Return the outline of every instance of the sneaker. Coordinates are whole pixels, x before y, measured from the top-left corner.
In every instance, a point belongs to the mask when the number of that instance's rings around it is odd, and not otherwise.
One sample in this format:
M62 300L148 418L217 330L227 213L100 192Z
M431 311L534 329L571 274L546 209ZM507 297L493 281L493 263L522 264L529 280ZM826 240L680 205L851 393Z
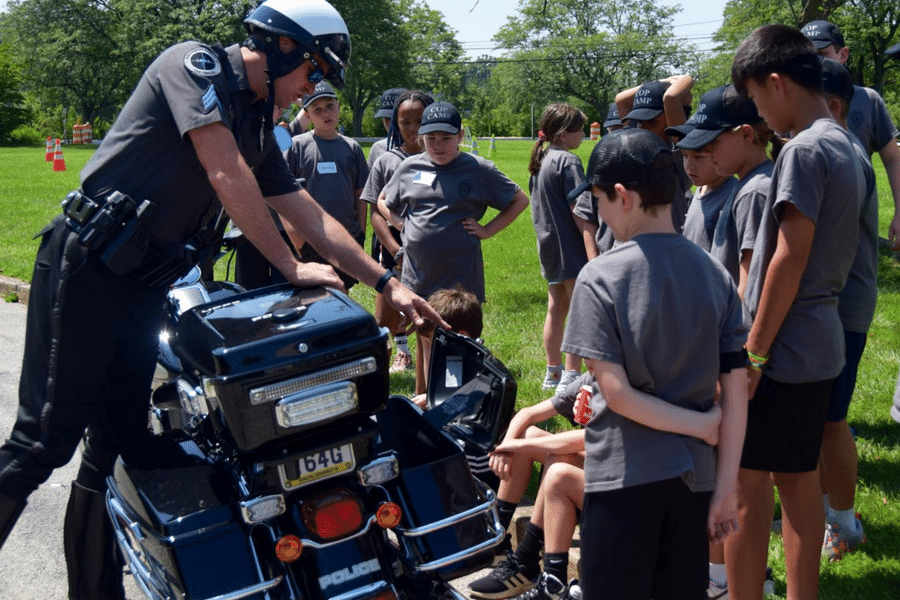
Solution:
M395 356L391 366L389 369L389 373L396 373L413 368L414 364L411 355L405 352L398 351Z
M512 598L535 587L533 581L539 574L538 570L531 571L519 563L514 555L509 555L504 559L488 575L472 582L468 585L472 597L490 600L499 600Z
M515 600L575 600L569 594L569 587L554 576L544 572L542 572L534 587L515 597ZM581 588L577 584L577 580L573 580L580 594Z
M572 579L568 585L567 592L567 596L569 600L583 600L583 593L578 579Z
M709 600L727 600L728 591L727 587L721 587L711 580L709 580L708 585L707 596Z
M767 567L766 570L764 582L763 595L765 597L771 595L775 593L775 589L774 580L772 575L772 571L771 567Z
M824 551L830 562L835 562L841 560L845 554L851 551L861 544L867 541L861 522L858 517L854 517L855 531L847 531L843 529L836 523L827 523L823 545Z
M546 372L542 385L542 390L545 391L554 390L559 382L563 371L563 365L551 366L547 365Z
M555 392L556 395L560 395L564 393L567 387L573 382L581 376L580 372L576 370L565 370L560 377L559 382L556 387Z

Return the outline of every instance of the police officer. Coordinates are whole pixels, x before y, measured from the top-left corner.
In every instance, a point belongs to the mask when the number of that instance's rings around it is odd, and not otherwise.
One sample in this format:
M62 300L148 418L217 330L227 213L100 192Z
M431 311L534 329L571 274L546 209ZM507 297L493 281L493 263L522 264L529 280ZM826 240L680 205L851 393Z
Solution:
M418 327L426 320L443 323L431 308L364 253L363 249L295 183L271 131L274 107L286 108L324 78L341 89L351 46L346 24L326 0L266 0L244 21L251 36L242 44L226 48L187 41L165 50L148 68L97 152L81 173L81 189L65 198L64 213L44 230L33 274L17 420L10 436L0 450L0 546L10 532L30 495L58 467L68 463L86 430L84 457L68 503L64 534L71 598L97 599L124 597L111 526L104 510L105 481L118 454L139 461L150 440L145 426L166 288L196 261L215 234L212 224L221 205L246 236L294 285L343 287L331 266L299 263L278 232L267 209L271 206L331 263L380 291Z

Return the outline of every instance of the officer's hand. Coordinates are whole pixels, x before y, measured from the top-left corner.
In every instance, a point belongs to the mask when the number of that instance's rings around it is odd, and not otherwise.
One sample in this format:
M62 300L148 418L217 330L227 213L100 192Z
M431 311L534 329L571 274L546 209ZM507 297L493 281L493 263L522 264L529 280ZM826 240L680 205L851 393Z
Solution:
M296 286L303 287L325 286L338 289L343 292L346 291L342 281L335 271L330 265L315 263L297 263L295 275L291 282Z
M452 329L425 300L400 283L397 278L392 278L387 283L382 293L390 305L401 313L404 318L402 326L416 331L428 329L439 326L449 330Z

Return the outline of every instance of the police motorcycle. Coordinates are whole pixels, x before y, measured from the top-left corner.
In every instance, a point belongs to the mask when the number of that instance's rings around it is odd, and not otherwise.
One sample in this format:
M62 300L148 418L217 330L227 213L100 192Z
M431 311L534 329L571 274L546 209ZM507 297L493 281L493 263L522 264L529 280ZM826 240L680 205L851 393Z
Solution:
M122 553L140 589L150 599L212 599L399 600L431 597L463 599L447 582L488 565L504 534L496 516L494 492L472 476L460 443L486 450L499 442L512 415L516 386L507 368L475 340L436 329L427 411L388 391L388 336L367 312L347 296L333 289L277 286L246 292L230 282L202 282L197 269L169 292L166 330L161 337L158 375L162 377L152 396L152 424L160 447L155 464L131 465L119 459L109 480L108 509Z

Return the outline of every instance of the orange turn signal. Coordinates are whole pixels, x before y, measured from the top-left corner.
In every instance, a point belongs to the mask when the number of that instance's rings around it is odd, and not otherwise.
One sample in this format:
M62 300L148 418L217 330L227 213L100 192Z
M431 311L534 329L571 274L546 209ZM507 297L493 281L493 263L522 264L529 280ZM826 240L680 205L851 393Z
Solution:
M303 545L299 537L290 534L284 536L278 540L275 547L276 557L281 561L287 563L293 562L300 558L303 551Z
M399 525L402 518L402 511L396 503L390 502L386 502L378 507L376 514L376 521L379 526L385 529L391 529Z

